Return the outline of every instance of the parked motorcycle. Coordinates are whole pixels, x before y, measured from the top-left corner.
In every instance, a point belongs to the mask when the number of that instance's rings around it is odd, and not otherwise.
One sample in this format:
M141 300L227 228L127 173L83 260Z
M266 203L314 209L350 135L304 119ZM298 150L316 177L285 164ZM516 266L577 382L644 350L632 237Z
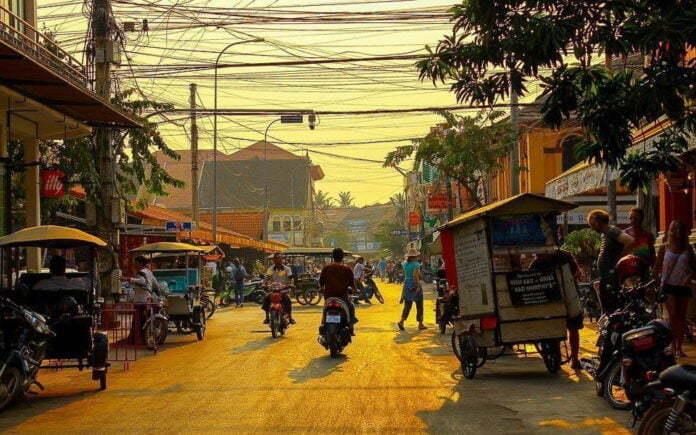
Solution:
M200 302L202 306L207 314L207 318L210 319L215 312L216 308L215 298L216 298L214 290L210 289L211 290L204 290L201 294Z
M671 345L672 337L672 331L667 321L663 319L657 319L649 322L646 326L632 330L622 335L622 347L621 376L616 380L621 380L635 420L639 420L655 401L655 396L641 391L649 382L656 380L660 372L676 364L674 353Z
M30 387L35 383L43 391L43 387L37 380L38 371L45 357L51 337L55 336L42 315L25 309L6 298L0 298L0 364L0 411L4 410L12 402L22 394L29 391Z
M621 380L622 372L622 357L623 343L622 338L625 333L644 326L654 318L654 311L644 299L645 294L655 285L652 281L648 283L629 288L623 288L620 292L620 298L624 307L610 314L603 314L598 321L598 328L597 355L590 359L584 358L580 361L583 367L594 379L596 383L596 392L598 396L605 396L611 406L617 409L629 409L631 404L626 397Z
M282 298L283 294L288 293L292 286L281 284L283 283L275 282L269 285L270 306L269 310L270 326L273 338L283 335L290 324L290 315L283 309Z
M440 333L444 334L448 325L452 324L452 319L458 316L459 312L459 307L458 294L456 288L448 288L446 279L437 279L436 282L437 295L436 306L436 322L439 326Z
M349 310L345 302L339 298L329 298L325 303L322 315L322 323L319 329L319 334L318 341L325 349L329 350L332 358L338 357L343 350L352 340L351 334Z
M696 366L690 365L675 365L664 370L659 376L659 380L651 383L646 386L645 390L651 390L664 396L661 400L653 405L645 414L638 428L638 435L687 434L696 432Z
M256 279L244 283L244 291L243 302L254 302L259 304L262 304L266 295L266 292L263 287L263 279ZM235 297L233 283L228 281L220 295L219 302L220 306L227 307L235 302Z
M145 318L142 329L142 335L144 344L152 348L163 345L165 343L168 333L169 318L167 317L165 309L166 296L160 296L153 304L149 305L145 313Z

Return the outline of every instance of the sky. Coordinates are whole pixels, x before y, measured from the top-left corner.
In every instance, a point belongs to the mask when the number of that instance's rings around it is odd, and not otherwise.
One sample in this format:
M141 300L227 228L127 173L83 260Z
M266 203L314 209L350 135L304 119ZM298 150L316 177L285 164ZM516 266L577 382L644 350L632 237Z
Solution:
M398 60L283 66L239 66L245 64L423 54L427 43L432 46L444 35L452 32L447 10L454 2L447 0L231 0L112 0L116 19L123 29L125 22L135 22L135 31L125 31L123 64L115 71L122 89L134 87L149 98L174 104L179 109L189 108L189 83L198 84L198 107L213 109L213 66L218 53L229 44L263 37L262 42L246 42L230 48L221 58L220 64L236 66L219 68L218 107L222 109L353 111L453 106L458 103L446 86L437 88L430 82L420 82L412 60ZM416 137L423 136L442 118L431 112L410 113L322 115L315 129L311 131L306 124L274 124L269 131L269 141L295 153L308 153L313 162L320 165L327 176L315 185L335 198L340 191L351 191L358 206L382 202L403 189L403 177L393 169L383 168L381 163L388 152ZM39 27L54 33L63 48L82 58L87 24L82 1L60 0L38 0ZM218 149L230 153L263 139L264 130L277 116L218 116ZM173 149L188 149L190 123L186 114L176 113L159 120L163 137ZM198 118L200 149L212 148L213 117ZM148 20L148 31L141 29L144 18ZM412 164L406 161L402 166L408 170Z

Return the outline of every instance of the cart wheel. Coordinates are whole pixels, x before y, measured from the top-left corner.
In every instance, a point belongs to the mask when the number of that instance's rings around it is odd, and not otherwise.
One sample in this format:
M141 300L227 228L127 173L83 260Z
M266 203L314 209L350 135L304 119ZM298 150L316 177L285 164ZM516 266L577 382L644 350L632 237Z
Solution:
M304 293L300 293L295 295L295 298L298 304L303 305L307 305L307 301L305 297Z
M200 307L199 317L198 322L199 320L199 325L194 325L194 328L198 341L202 341L204 339L206 330L206 322L205 309L202 307Z
M561 359L560 340L548 340L546 341L542 341L539 345L539 351L541 355L545 365L547 369L550 373L557 373L560 369L561 363Z
M460 345L458 337L455 330L454 332L453 330L451 337L452 350L457 359L461 361L461 356Z
M483 366L487 360L487 348L485 347L478 347L478 354L477 367L479 368Z
M320 301L321 299L321 295L318 291L314 290L311 290L306 293L306 298L307 304L313 306L317 305Z
M467 379L473 379L476 373L478 366L478 350L475 339L470 335L465 335L463 334L459 336L460 348L460 352L461 356L460 361L462 372Z

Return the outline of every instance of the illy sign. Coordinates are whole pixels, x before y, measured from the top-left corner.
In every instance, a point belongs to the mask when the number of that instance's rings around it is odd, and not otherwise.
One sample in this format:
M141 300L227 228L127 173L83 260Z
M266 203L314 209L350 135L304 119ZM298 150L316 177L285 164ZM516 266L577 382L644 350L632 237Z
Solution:
M52 198L58 198L64 196L64 182L63 184L64 173L61 171L43 171L41 175L42 195L43 197Z

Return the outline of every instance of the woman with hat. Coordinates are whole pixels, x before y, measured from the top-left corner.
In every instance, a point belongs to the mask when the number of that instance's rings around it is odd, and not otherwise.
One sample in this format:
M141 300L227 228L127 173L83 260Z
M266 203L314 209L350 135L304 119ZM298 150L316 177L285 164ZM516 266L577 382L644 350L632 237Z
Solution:
M403 265L404 273L404 282L401 300L404 304L401 319L398 323L399 330L405 330L403 321L407 320L414 302L416 305L416 317L419 329L427 329L423 322L423 292L420 283L420 264L417 260L421 253L411 246L406 255L406 260Z

